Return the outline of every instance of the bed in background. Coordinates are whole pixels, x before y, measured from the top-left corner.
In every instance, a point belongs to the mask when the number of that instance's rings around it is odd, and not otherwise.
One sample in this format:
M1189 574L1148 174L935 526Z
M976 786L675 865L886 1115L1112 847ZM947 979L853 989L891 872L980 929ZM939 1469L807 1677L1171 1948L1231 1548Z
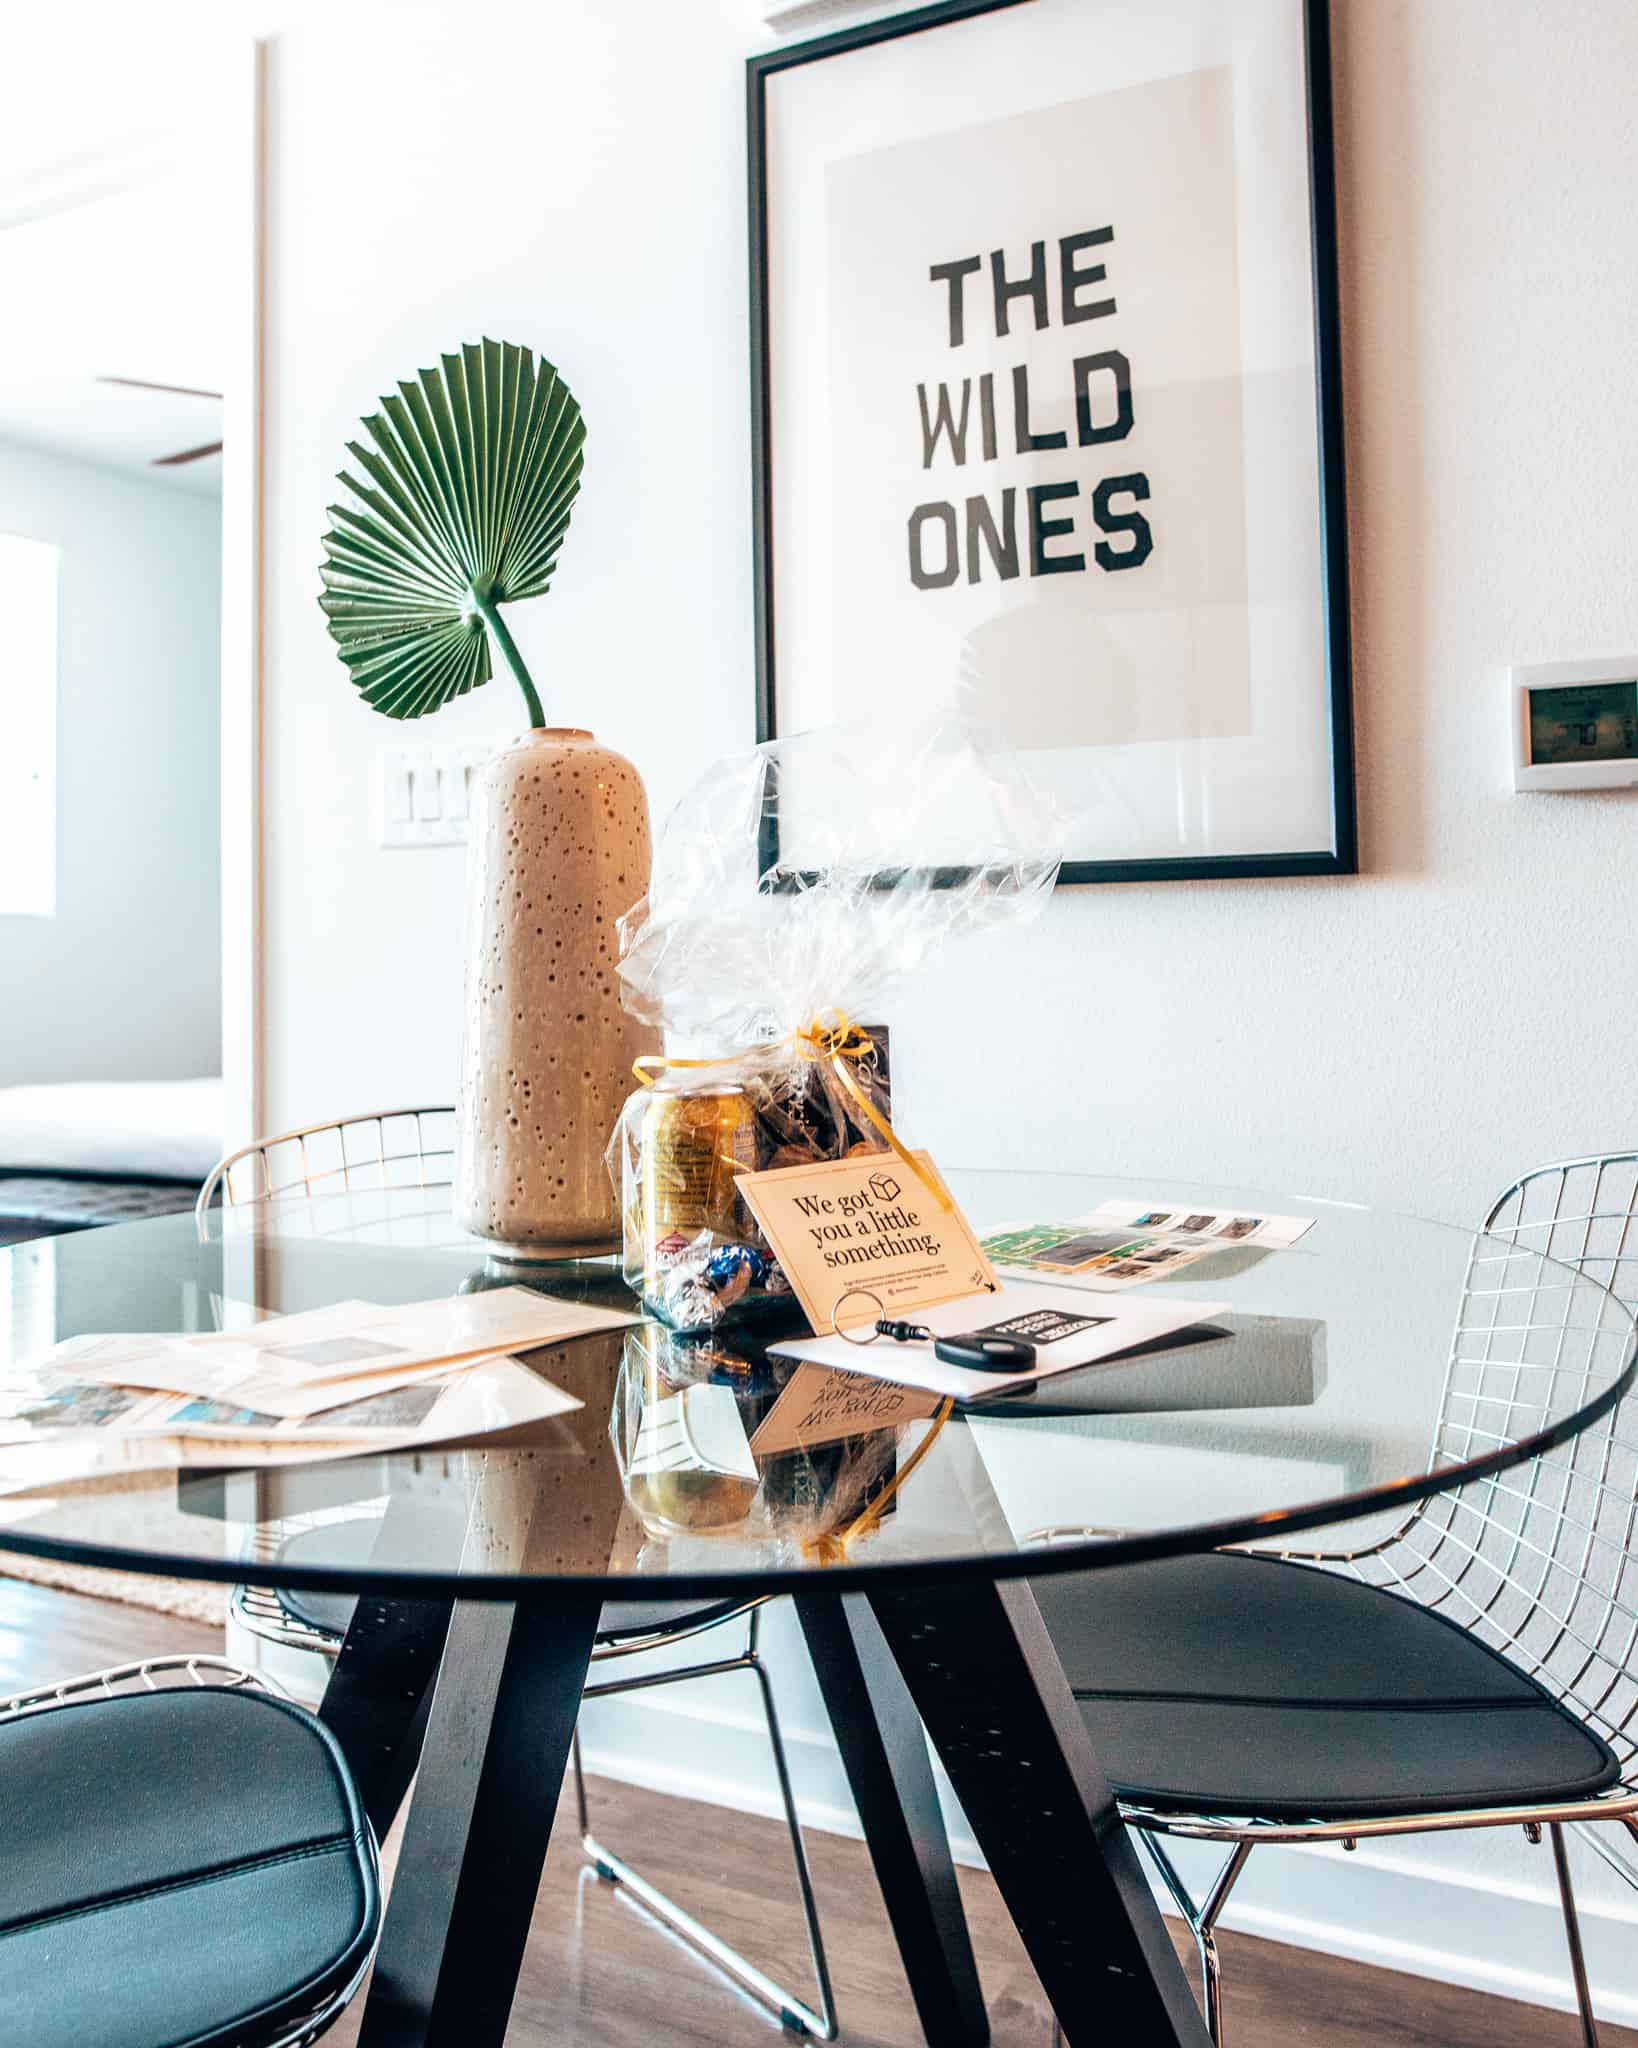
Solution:
M69 1083L0 1088L0 1245L191 1209L200 1186L222 1151L222 1084L218 1077L182 1081Z

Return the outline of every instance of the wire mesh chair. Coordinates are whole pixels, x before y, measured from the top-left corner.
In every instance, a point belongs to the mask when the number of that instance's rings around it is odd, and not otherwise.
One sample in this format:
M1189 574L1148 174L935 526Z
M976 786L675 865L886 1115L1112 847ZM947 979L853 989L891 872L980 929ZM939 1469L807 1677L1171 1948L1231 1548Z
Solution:
M1638 1870L1627 1841L1594 1823L1616 1823L1638 1840L1638 1427L1638 1404L1621 1403L1587 1431L1529 1464L1425 1501L1385 1539L1354 1551L1277 1552L1284 1561L1353 1577L1446 1617L1535 1680L1611 1747L1620 1765L1620 1780L1594 1796L1558 1803L1298 1820L1164 1810L1123 1799L1122 1810L1192 1931L1198 1954L1206 2019L1214 2042L1224 2040L1215 1928L1253 1849L1261 1844L1339 1841L1349 1848L1365 1837L1521 1825L1532 1842L1550 1838L1584 2043L1597 2048L1598 2038L1564 1841L1570 1826L1636 1891ZM1499 1197L1474 1243L1447 1370L1429 1469L1461 1463L1518 1438L1591 1391L1597 1347L1584 1322L1575 1321L1574 1291L1518 1254L1541 1254L1597 1280L1629 1311L1638 1300L1638 1151L1590 1157L1534 1170ZM1202 1898L1193 1897L1161 1841L1169 1836L1215 1841L1230 1852Z
M225 1207L256 1203L288 1195L443 1186L451 1183L456 1112L449 1106L371 1112L302 1128L253 1142L224 1157L213 1168L200 1189L194 1211L202 1227L219 1191Z
M214 1655L169 1653L86 1673L0 1698L0 1723L57 1708L95 1700L113 1700L125 1694L204 1688L259 1693L284 1701L290 1698L284 1687L266 1674L249 1670ZM299 2016L275 2037L265 2041L264 2048L310 2048L344 2012L362 1986L374 1960L374 1943L352 1976Z
M266 1692L277 1698L289 1698L287 1691L272 1678L211 1655L170 1653L79 1675L0 1698L0 1720L86 1698L113 1698L128 1692L159 1691L191 1685Z
M747 1624L743 1648L731 1656L587 1684L585 1698L603 1697L744 1671L756 1679L788 1832L816 1991L812 2003L784 1988L714 1934L591 1834L578 1732L572 1749L578 1811L584 1851L602 1878L625 1887L642 1905L775 2013L788 2030L834 2041L839 2030L815 1895L774 1695L759 1644L761 1598L726 1606L674 1605L667 1619L634 1629L622 1627L619 1607L610 1608L592 1655L593 1666L665 1648L742 1620ZM219 1187L225 1204L237 1206L317 1193L448 1186L453 1175L454 1110L434 1107L372 1113L264 1138L220 1160L201 1188L195 1212L202 1234ZM232 1618L250 1634L279 1648L335 1657L346 1630L332 1597L327 1608L252 1579L235 1587L229 1599ZM375 1506L356 1504L347 1509L267 1520L253 1530L247 1563L268 1567L319 1519L371 1521Z

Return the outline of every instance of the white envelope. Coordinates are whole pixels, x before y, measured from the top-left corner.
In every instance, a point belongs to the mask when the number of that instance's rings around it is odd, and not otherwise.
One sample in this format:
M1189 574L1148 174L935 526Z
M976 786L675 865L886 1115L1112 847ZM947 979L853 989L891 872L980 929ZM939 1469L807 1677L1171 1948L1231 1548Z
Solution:
M1061 1285L1004 1283L996 1292L962 1297L904 1317L940 1337L974 1333L1017 1335L1037 1345L1036 1365L1023 1371L989 1372L948 1364L934 1357L931 1341L900 1343L882 1336L865 1345L837 1336L783 1340L768 1347L774 1355L824 1364L967 1401L983 1399L1104 1360L1180 1332L1226 1310L1227 1303L1069 1294Z

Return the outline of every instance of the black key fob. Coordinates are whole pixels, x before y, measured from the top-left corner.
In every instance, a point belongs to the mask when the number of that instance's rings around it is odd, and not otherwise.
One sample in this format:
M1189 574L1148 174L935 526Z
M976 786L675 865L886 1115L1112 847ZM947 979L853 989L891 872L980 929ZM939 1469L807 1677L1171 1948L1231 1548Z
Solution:
M1036 1348L1026 1341L999 1335L969 1334L934 1339L933 1351L936 1359L952 1365L974 1370L1001 1373L1029 1369L1036 1361Z

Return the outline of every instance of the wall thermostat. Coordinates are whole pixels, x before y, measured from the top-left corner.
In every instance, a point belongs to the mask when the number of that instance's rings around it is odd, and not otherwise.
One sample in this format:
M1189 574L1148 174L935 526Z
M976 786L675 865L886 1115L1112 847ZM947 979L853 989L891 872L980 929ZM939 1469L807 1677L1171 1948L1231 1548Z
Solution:
M1517 666L1511 670L1514 788L1520 791L1563 791L1638 786L1638 655L1614 659Z

